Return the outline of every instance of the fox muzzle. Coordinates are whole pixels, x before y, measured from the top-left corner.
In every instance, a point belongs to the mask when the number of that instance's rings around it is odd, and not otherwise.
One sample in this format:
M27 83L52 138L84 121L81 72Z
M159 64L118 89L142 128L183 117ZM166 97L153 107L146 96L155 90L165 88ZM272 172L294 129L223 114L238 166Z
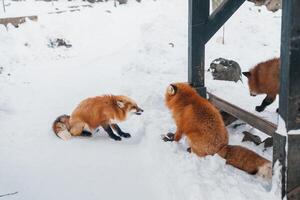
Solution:
M135 113L137 115L141 115L144 111L144 110L140 108L139 107Z

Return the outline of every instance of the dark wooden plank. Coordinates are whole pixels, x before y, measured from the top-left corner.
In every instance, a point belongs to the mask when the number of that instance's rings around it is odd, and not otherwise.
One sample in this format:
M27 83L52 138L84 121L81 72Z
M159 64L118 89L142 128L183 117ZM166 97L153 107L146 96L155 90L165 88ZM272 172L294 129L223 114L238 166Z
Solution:
M10 23L14 26L17 27L21 24L25 22L27 18L28 19L29 19L33 21L37 21L38 19L38 17L36 16L21 16L23 17L18 17L4 18L0 18L0 24L2 24L6 26Z
M205 55L205 44L204 40L205 34L205 25L209 15L210 0L189 0L189 13L188 36L188 81L198 92L201 96L206 97L206 89L204 85Z
M274 134L277 128L277 125L273 123L259 117L232 104L208 92L209 96L209 100L219 109L224 111L245 122L257 129L271 136Z
M205 36L204 40L206 44L210 39L224 24L235 12L245 1L246 0L224 0L220 5L209 17L206 24L205 31Z
M228 113L221 110L220 111L221 115L225 124L225 126L227 126L238 120L237 118L229 114Z

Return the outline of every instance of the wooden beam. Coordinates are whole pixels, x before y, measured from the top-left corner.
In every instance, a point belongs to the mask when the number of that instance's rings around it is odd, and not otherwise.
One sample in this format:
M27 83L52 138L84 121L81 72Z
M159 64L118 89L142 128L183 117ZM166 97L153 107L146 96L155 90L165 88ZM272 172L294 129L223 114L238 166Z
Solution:
M210 39L224 24L236 11L245 1L246 0L224 0L220 5L209 17L206 24L205 29L205 36L204 40L206 44Z
M220 109L220 113L222 117L225 124L225 126L227 126L238 120L237 118L229 114L228 113L221 110Z
M0 24L4 24L2 25L7 26L10 22L13 26L17 27L21 24L25 22L27 18L28 19L33 21L37 21L38 19L38 17L36 16L23 16L21 17L4 18L0 18Z
M273 136L273 135L277 128L277 125L273 123L259 117L232 104L208 92L209 98L210 101L219 109L225 112L230 114L235 117L243 121L257 129L271 136Z

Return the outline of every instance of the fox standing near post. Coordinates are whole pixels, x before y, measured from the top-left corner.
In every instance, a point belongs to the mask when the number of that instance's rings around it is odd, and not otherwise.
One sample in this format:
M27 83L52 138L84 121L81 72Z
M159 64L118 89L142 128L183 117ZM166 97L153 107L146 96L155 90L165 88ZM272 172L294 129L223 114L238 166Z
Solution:
M248 78L248 82L250 93L251 96L255 96L259 94L267 94L267 95L263 101L260 106L256 106L256 111L261 112L276 99L277 94L279 94L280 80L279 81L280 75L280 59L278 58L274 58L263 62L259 63L247 72L243 72L243 75L247 77Z

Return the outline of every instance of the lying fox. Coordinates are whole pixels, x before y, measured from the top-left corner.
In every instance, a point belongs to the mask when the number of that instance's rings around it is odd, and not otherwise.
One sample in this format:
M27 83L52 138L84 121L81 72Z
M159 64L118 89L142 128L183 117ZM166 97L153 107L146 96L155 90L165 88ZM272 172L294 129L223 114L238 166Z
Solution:
M108 133L109 137L115 140L121 140L121 136L126 138L131 137L131 135L122 131L116 123L118 122L125 121L129 116L133 114L137 115L141 115L143 111L133 100L128 97L124 96L105 95L86 99L81 102L75 109L71 115L72 116L65 115L59 116L54 122L52 127L55 134L64 140L67 140L71 138L71 136L91 136L94 131L97 127L102 126L104 130ZM113 130L115 130L119 136L114 134Z
M243 75L247 77L251 96L255 96L259 94L267 94L267 95L263 101L260 106L256 106L256 111L261 112L276 99L277 94L279 94L280 80L279 81L280 71L280 59L278 58L274 58L260 63L255 66L248 72L243 72Z
M260 156L254 152L240 146L228 145L228 133L219 111L207 100L199 96L193 88L187 84L183 83L177 83L175 84L171 84L167 89L165 96L165 101L167 106L171 111L177 127L176 133L167 135L171 141L178 141L182 138L183 134L186 135L191 151L201 157L217 154L224 158L227 164L229 164L250 174L256 175L270 179L272 175L271 162Z

